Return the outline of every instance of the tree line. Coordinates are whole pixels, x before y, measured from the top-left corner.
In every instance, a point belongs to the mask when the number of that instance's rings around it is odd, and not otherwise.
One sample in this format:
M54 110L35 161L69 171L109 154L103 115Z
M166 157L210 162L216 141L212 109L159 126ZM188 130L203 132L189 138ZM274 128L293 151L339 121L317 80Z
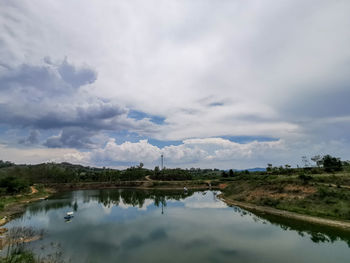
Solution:
M233 177L243 175L245 176L251 174L259 175L280 174L300 174L301 172L314 174L328 172L337 172L341 171L345 168L350 169L350 164L330 155L321 156L317 155L309 159L316 164L311 166L310 161L304 156L302 159L304 167L293 168L287 164L283 166L275 167L272 164L268 164L266 170L262 171L250 171L246 170L240 171L235 170L203 169L198 168L184 169L179 168L171 169L167 168L161 169L157 166L153 169L145 169L143 163L122 170L107 168L100 168L71 164L66 162L62 163L46 163L34 165L19 165L6 161L0 161L0 195L21 193L30 191L29 186L35 183L45 184L56 183L106 182L131 181L143 180L148 177L154 180L167 180L165 181L180 180L215 179Z

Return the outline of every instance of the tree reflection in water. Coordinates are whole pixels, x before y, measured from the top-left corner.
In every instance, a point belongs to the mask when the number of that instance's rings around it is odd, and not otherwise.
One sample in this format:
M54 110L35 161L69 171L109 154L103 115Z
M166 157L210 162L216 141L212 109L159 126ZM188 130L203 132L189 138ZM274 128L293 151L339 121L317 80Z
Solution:
M121 202L126 205L142 208L145 204L145 200L152 200L155 206L163 208L167 206L167 200L172 200L179 201L184 198L192 196L194 192L189 190L186 194L184 191L174 190L171 191L167 190L149 190L109 189L107 190L79 191L80 196L85 204L94 201L102 204L106 207L118 206ZM76 212L78 209L78 204L74 195L74 192L64 193L64 198L59 199L55 196L39 204L34 204L28 207L28 210L33 216L40 212L45 212L56 209L64 208L68 208L72 209Z
M93 201L100 203L107 207L117 206L122 203L123 204L141 208L145 205L145 200L152 200L155 206L162 208L161 213L164 214L164 209L167 205L167 201L171 200L175 201L179 201L191 196L196 192L192 191L187 192L176 190L154 190L116 189L109 189L107 190L77 191L64 193L63 197L58 196L54 196L50 199L27 207L31 215L35 215L40 212L46 212L52 209L68 208L75 211L78 211L77 195L86 203ZM246 216L250 216L257 222L264 224L270 223L277 226L286 231L296 231L300 236L304 236L308 235L313 242L317 243L334 242L338 240L344 240L350 248L350 232L306 222L256 212L252 213L232 205L234 212L239 213L242 217ZM214 200L216 196L214 193Z
M245 215L253 216L253 221L265 224L270 223L277 226L286 231L296 231L299 235L303 237L307 235L311 237L309 238L315 243L322 243L329 242L333 243L337 241L341 240L347 243L350 248L350 232L334 228L310 223L298 220L286 218L278 216L260 213L256 212L252 213L235 206L233 206L234 211L238 213L242 216L247 216Z

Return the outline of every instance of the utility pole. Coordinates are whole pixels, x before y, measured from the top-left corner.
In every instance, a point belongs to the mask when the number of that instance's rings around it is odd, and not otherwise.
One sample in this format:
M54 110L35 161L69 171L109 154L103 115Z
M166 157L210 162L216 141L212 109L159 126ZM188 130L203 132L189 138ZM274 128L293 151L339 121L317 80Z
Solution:
M163 154L161 154L161 170L163 170Z

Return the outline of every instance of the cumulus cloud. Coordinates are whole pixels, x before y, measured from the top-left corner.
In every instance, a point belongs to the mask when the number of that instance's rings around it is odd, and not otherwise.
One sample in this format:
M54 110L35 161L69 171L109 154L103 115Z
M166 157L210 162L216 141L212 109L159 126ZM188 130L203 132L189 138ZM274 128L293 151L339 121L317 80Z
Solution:
M10 146L4 144L0 144L0 160L11 160L17 163L29 163L36 164L46 162L66 162L79 163L85 165L89 165L89 153L81 152L75 149L59 148L50 149L48 148L35 148L29 147L21 148Z
M49 161L78 163L86 165L109 166L117 168L123 168L143 162L145 167L152 168L160 165L160 155L164 154L165 164L166 167L177 167L188 168L190 167L236 169L244 169L248 167L265 167L267 163L280 164L290 164L294 166L301 164L301 156L305 155L304 144L313 145L309 152L316 154L317 153L325 154L328 153L338 156L346 153L345 149L340 151L344 142L335 140L317 144L315 144L311 141L301 141L297 140L290 142L286 142L282 140L272 141L254 141L247 143L237 143L226 139L218 138L209 138L185 140L180 144L175 146L173 145L160 148L151 144L146 140L141 140L137 142L126 142L118 144L114 139L110 139L104 147L95 147L87 151L80 151L72 148L62 148L64 143L59 140L62 137L58 137L57 142L53 142L52 148L30 148L20 149L4 145L0 145L0 159L7 159L17 162L26 162L23 160L28 160L32 163L47 162ZM54 143L62 144L57 149ZM68 147L72 145L66 145Z
M260 157L270 154L283 151L286 147L283 141L277 141L261 142L255 141L243 144L233 142L229 140L220 138L206 138L202 139L194 139L186 140L181 144L176 146L172 145L161 148L155 146L151 144L146 140L141 140L135 143L129 142L118 144L111 138L104 148L93 150L90 156L92 163L102 163L106 162L113 165L119 165L123 163L129 164L141 162L145 163L149 167L159 165L160 155L163 154L165 159L165 163L171 167L178 167L199 166L211 167L218 163L223 163L228 166L233 165L240 168L247 164L251 164L261 158L260 162L265 159ZM238 163L245 159L244 163Z
M95 134L94 132L79 128L67 128L62 130L59 135L49 137L44 144L46 146L50 148L93 148L95 145L91 139Z
M96 150L92 152L92 156L93 160L103 163L104 161L111 162L151 162L159 158L160 150L158 147L149 144L147 140L140 140L139 142L133 143L127 141L121 144L116 143L115 139L110 139L104 148Z

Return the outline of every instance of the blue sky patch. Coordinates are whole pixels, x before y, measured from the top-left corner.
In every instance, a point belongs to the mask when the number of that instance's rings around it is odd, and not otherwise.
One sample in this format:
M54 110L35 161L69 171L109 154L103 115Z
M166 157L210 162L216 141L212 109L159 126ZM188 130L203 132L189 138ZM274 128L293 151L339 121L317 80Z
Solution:
M176 146L180 145L184 142L180 141L163 141L155 139L150 138L149 140L148 138L148 142L151 144L160 148L162 148L166 146L172 146L170 145Z
M222 106L225 104L222 102L214 102L209 104L210 107Z
M141 120L145 118L149 118L153 123L160 124L164 124L165 118L160 116L152 115L146 113L141 111L134 110L130 110L128 114L128 117L131 118L138 120Z
M264 142L278 141L279 140L278 138L259 136L220 136L221 138L229 140L233 142L240 143L249 143L253 141Z
M127 141L135 143L135 142L139 142L141 140L148 140L149 143L160 148L162 148L166 146L172 146L170 145L176 146L180 145L184 142L177 140L158 140L150 137L142 136L141 136L136 133L134 133L126 131L121 131L119 132L109 133L110 136L116 139L117 144L121 144Z

